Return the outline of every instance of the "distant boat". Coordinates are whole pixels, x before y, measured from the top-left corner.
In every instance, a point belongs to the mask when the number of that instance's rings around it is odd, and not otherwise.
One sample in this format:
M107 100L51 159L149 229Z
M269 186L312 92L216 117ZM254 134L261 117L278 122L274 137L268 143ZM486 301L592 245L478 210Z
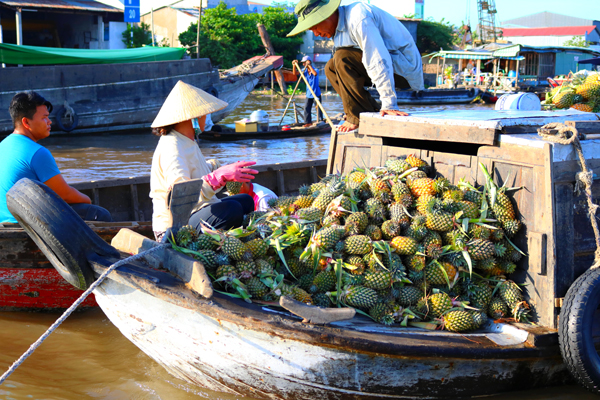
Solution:
M283 64L281 56L257 57L250 59L238 66L221 72L212 66L209 59L158 61L109 64L55 65L0 68L0 136L9 135L13 130L13 123L7 110L14 93L33 90L41 94L55 106L51 116L53 121L52 135L71 133L76 134L103 133L113 131L127 131L148 128L173 86L179 79L198 87L229 103L228 107L212 115L213 122L217 122L229 115L243 101L258 82L260 77ZM74 111L73 118L67 118L69 110Z
M264 140L271 139L276 139L311 136L323 134L327 134L331 132L331 127L323 121L322 122L305 128L303 123L296 123L284 126L270 126L268 131L246 132L236 132L233 128L219 127L221 131L215 131L213 126L212 131L205 131L199 137L200 140L215 141L221 142L251 139L260 139ZM336 124L340 121L335 119L331 121Z
M454 104L464 104L469 103L476 99L480 92L479 88L473 88L469 89L428 89L420 91L406 90L396 90L397 100L398 105L431 105ZM379 99L379 93L374 89L368 90L375 99Z

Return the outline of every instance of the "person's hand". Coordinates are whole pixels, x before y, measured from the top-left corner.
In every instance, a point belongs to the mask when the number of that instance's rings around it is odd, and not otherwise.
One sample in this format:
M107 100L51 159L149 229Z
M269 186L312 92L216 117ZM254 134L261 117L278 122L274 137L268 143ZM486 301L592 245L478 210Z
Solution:
M254 178L258 171L246 168L245 167L257 164L253 161L238 161L238 162L221 167L209 174L203 177L215 190L225 185L229 181L233 181L245 183L249 183Z
M409 114L405 112L398 110L381 110L380 113L381 116L389 115L396 116L408 116Z
M300 67L298 61L299 60L293 60L292 63L294 65L298 67L298 68Z

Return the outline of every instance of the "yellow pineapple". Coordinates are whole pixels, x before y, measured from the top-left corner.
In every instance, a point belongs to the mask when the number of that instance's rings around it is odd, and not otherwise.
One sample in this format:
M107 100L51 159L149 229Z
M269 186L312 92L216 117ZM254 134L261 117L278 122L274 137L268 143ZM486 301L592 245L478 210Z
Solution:
M583 103L578 103L580 104L575 104L570 107L571 109L575 109L579 111L588 112L593 112L593 108L591 105Z
M428 166L427 162L426 162L420 158L419 158L414 155L408 155L405 161L413 167L419 167L419 168Z
M434 187L434 180L430 178L420 178L411 182L410 188L412 193L415 197L419 197L423 195L435 195L436 191Z

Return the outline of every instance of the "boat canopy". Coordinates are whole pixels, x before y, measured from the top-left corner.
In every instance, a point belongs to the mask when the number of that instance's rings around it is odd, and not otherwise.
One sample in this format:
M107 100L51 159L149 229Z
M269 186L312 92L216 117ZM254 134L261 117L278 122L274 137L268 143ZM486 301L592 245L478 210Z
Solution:
M107 50L59 48L30 46L7 44L0 43L0 62L8 64L27 65L84 64L106 64L179 60L184 56L185 48L158 47L145 47L130 49Z
M518 55L520 49L519 45L506 48L500 49L493 52L489 51L481 51L477 52L471 51L445 51L443 50L430 55L430 63L436 56L444 59L458 59L481 60L499 59L514 60L524 60L524 57Z

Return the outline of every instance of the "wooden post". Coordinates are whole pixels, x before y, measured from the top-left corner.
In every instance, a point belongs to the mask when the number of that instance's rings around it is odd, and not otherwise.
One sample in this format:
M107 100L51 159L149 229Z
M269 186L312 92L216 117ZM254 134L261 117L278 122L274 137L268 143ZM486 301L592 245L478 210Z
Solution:
M258 23L257 26L262 42L267 51L267 56L275 56L275 51L267 31L263 24ZM283 80L283 75L280 70L276 70L275 75L279 84L283 96L286 94L285 85L284 78Z
M294 97L299 85L302 79L298 78L297 82L290 98L283 113L280 121L278 125L279 126L281 126L284 118ZM306 70L306 68L299 73L303 74ZM295 102L294 104L294 109L295 107Z
M516 73L515 78L515 88L518 92L519 88L519 60L516 60L516 66L515 71Z
M436 79L435 86L437 87L439 84L439 62L440 58L438 57L437 57L437 61L436 74Z
M201 21L202 5L202 1L204 0L200 0L198 12L199 10L199 12L197 24L197 42L196 40L197 46L197 59L199 59L199 49L200 31Z
M293 106L295 122L297 124L299 123L297 107L296 108L296 104L297 103L293 102Z
M152 41L152 45L155 46L154 28L153 10L153 7L151 7L151 31Z
M1 22L1 18L0 20L0 43L3 43L3 34ZM5 63L2 63L2 68L6 68Z

